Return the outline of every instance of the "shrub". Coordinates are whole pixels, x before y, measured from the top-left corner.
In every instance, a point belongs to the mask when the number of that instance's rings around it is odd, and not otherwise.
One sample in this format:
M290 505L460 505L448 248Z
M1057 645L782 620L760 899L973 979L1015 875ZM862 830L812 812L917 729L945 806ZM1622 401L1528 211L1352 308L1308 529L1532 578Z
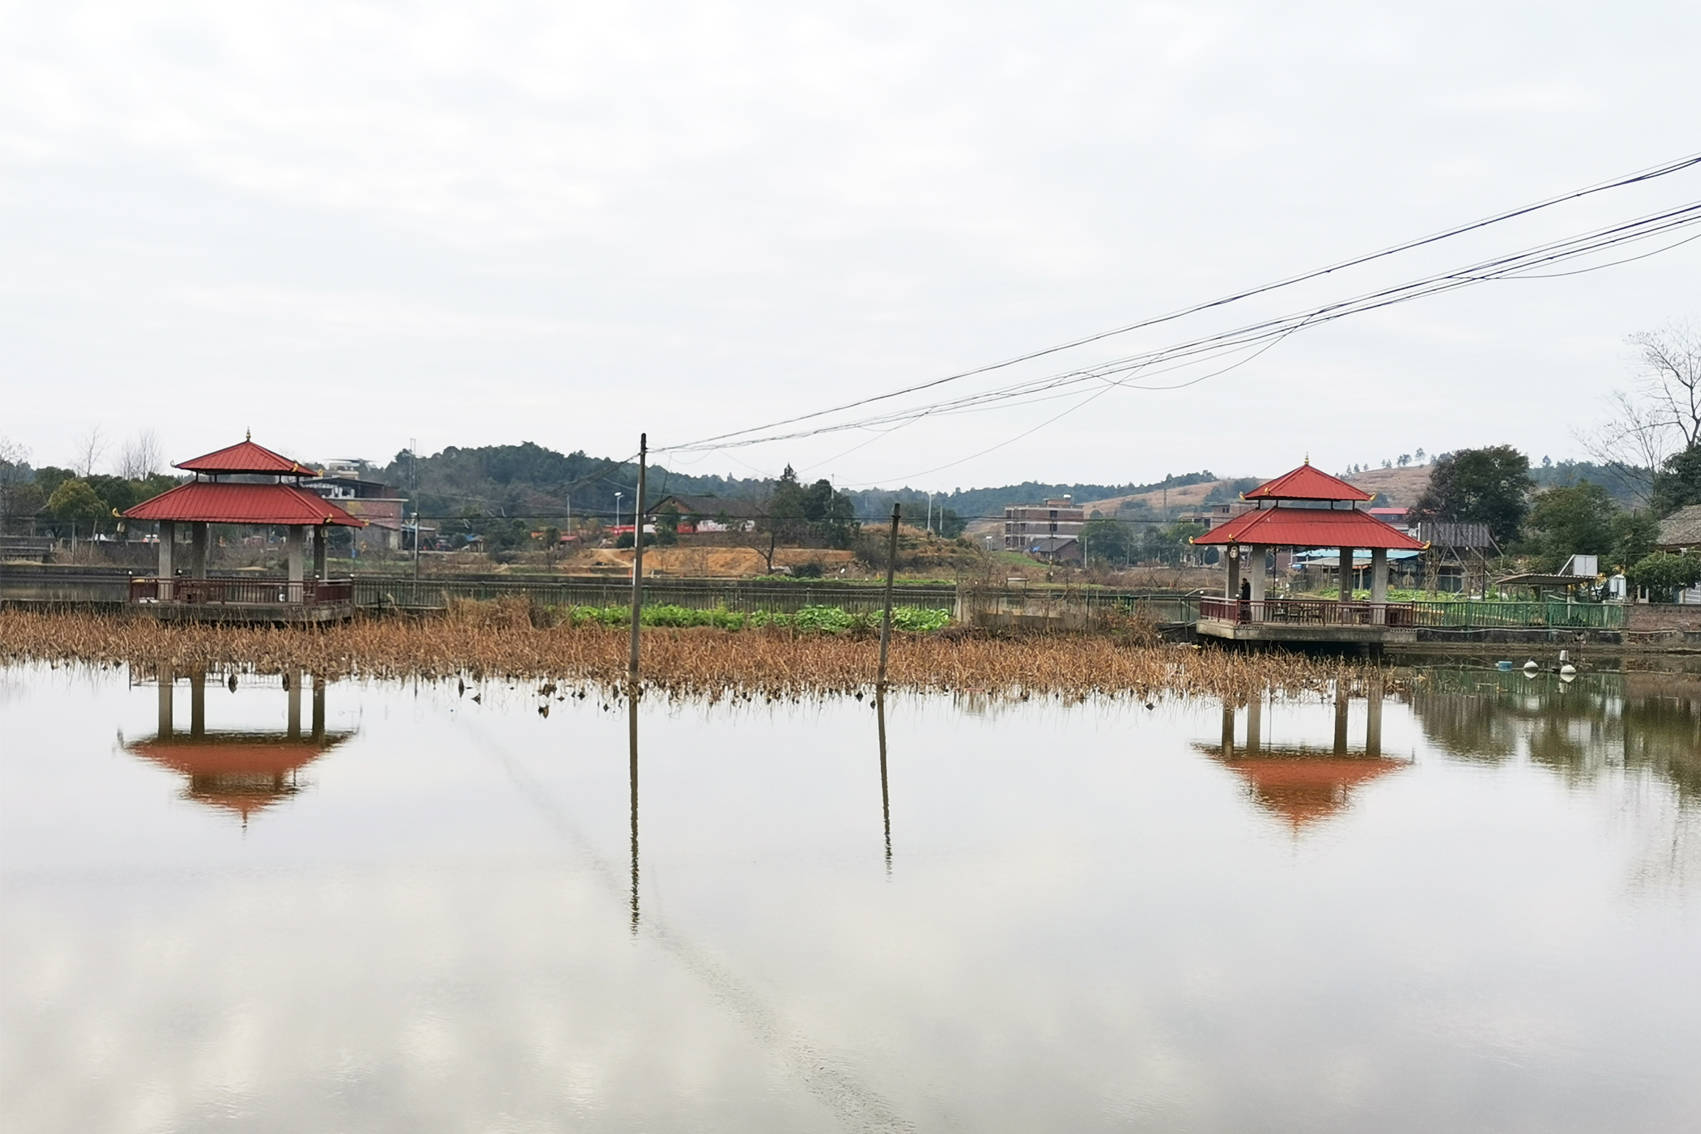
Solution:
M1662 552L1654 552L1635 563L1628 571L1629 580L1637 587L1647 589L1652 596L1670 599L1675 591L1701 583L1701 554L1693 553L1678 555Z

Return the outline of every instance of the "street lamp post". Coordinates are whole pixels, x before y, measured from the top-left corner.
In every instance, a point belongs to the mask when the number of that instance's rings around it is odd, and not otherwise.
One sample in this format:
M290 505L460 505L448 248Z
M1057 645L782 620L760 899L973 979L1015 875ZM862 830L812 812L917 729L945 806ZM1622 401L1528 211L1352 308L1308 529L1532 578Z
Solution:
M621 501L623 497L623 492L617 490L614 495L616 499L615 520L615 527L619 528L621 517Z

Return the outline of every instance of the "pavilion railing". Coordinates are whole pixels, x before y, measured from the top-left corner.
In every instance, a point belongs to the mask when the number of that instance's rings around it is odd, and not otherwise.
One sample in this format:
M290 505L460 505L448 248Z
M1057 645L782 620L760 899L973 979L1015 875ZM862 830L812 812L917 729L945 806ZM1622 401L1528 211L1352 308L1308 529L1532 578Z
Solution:
M1414 603L1397 603L1341 602L1333 600L1280 598L1276 599L1248 600L1202 596L1199 601L1199 617L1239 623L1268 623L1289 625L1350 626L1382 625L1400 627L1420 625Z
M1551 602L1505 602L1425 601L1376 604L1360 601L1342 603L1337 600L1277 598L1257 601L1200 596L1199 617L1231 622L1306 625L1378 625L1460 630L1511 628L1619 629L1625 624L1624 605Z
M352 578L295 581L276 577L217 577L201 578L179 577L137 577L130 580L129 596L132 603L161 602L232 605L284 604L305 605L353 602L354 591Z

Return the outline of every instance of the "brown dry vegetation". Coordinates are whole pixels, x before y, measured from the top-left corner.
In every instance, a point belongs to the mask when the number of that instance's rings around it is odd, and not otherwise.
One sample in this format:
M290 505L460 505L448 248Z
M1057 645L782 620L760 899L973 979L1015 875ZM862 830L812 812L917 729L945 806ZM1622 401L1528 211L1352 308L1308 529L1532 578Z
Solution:
M626 631L601 627L534 628L524 603L471 603L447 617L427 620L367 619L327 628L161 623L145 618L0 610L0 661L32 661L276 672L299 668L325 676L522 679L587 683L615 693L625 680L628 644ZM1102 637L1042 637L999 639L948 632L895 638L891 649L890 682L894 688L1022 697L1032 694L1160 696L1165 693L1198 694L1240 699L1267 688L1288 694L1321 693L1339 678L1357 685L1370 671L1361 663L1161 645L1130 646ZM794 634L791 631L644 630L643 688L671 696L775 699L866 692L875 680L878 647L876 639Z

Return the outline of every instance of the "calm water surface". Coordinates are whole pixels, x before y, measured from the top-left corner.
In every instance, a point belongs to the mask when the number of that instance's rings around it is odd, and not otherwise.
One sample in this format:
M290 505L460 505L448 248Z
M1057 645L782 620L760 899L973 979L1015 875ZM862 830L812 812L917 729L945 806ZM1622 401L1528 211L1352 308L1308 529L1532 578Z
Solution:
M116 670L0 669L0 1126L9 1131L655 1130L1679 1131L1701 1119L1701 688L1693 678L1632 675L1577 680L1439 669L1399 696L1293 703L980 701L939 697L781 705L645 703L635 721L597 698L540 699L533 687L375 684L179 677L163 698L153 675Z

